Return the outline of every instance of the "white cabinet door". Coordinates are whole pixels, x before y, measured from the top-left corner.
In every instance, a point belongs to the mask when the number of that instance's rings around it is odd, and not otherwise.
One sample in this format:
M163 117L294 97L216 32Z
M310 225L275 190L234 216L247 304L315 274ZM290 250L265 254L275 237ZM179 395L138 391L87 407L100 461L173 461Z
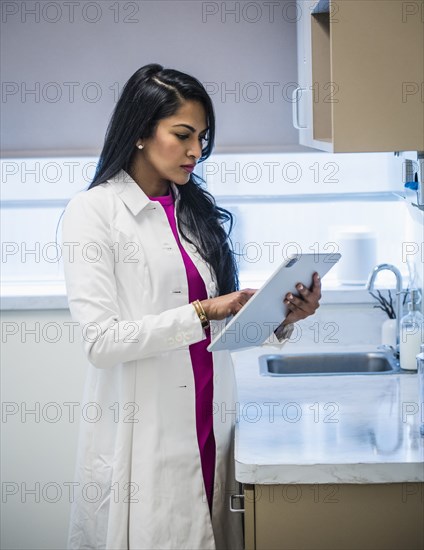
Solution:
M313 136L313 89L312 66L311 27L311 15L312 11L317 4L317 0L297 0L297 26L298 80L299 86L293 95L293 125L299 130L299 144L321 150L330 152L334 151L332 143L316 140Z

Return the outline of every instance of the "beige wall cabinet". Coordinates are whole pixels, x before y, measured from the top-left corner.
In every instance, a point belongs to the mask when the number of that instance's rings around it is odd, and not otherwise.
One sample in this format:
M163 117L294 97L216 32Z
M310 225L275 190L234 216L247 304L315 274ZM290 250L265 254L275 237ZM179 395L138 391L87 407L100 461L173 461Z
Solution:
M379 152L424 150L424 0L409 2L398 0L298 0L297 42L298 46L298 88L293 97L293 123L299 130L299 144L330 152Z
M424 546L424 483L392 483L388 484L322 484L244 485L245 533L245 550L422 550Z

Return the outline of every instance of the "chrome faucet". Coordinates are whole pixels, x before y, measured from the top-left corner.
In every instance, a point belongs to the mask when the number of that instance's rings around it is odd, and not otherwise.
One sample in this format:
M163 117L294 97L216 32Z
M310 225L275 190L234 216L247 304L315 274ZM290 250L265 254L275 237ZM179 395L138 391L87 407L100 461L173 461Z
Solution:
M388 270L393 272L396 278L396 351L399 351L400 337L400 321L402 314L403 309L402 306L402 276L398 268L391 264L383 263L385 264L380 264L373 269L369 277L366 287L368 291L374 290L374 283L378 273L384 270Z

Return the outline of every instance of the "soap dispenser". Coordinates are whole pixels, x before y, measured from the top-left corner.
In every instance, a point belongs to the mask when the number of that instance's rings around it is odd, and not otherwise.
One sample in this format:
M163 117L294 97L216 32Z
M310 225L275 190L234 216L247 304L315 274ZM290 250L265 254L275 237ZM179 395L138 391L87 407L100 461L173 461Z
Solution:
M424 344L421 344L421 353L416 357L417 363L418 376L419 388L419 399L418 401L419 407L422 412L421 417L420 434L424 437Z
M410 290L410 300L408 304L408 313L400 321L400 367L405 370L417 370L416 356L420 353L420 347L424 340L424 318L418 309L417 305L418 301L418 292L415 288Z

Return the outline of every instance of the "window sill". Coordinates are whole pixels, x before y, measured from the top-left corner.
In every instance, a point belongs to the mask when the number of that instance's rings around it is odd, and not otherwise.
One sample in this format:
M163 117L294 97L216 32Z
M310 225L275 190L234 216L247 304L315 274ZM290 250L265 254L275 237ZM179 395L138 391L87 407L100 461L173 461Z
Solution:
M65 284L61 282L56 283L8 284L2 284L2 293L0 297L1 311L13 310L57 310L68 309L68 305ZM368 292L364 286L351 286L338 284L336 281L323 282L321 305L346 304L367 304L376 303L374 299ZM249 280L246 278L241 280L241 288L259 288L264 280ZM376 286L377 289L382 290L388 288L385 286Z
M1 311L14 310L53 310L68 309L68 304L64 282L59 281L55 283L17 283L13 284L3 283L0 299Z

